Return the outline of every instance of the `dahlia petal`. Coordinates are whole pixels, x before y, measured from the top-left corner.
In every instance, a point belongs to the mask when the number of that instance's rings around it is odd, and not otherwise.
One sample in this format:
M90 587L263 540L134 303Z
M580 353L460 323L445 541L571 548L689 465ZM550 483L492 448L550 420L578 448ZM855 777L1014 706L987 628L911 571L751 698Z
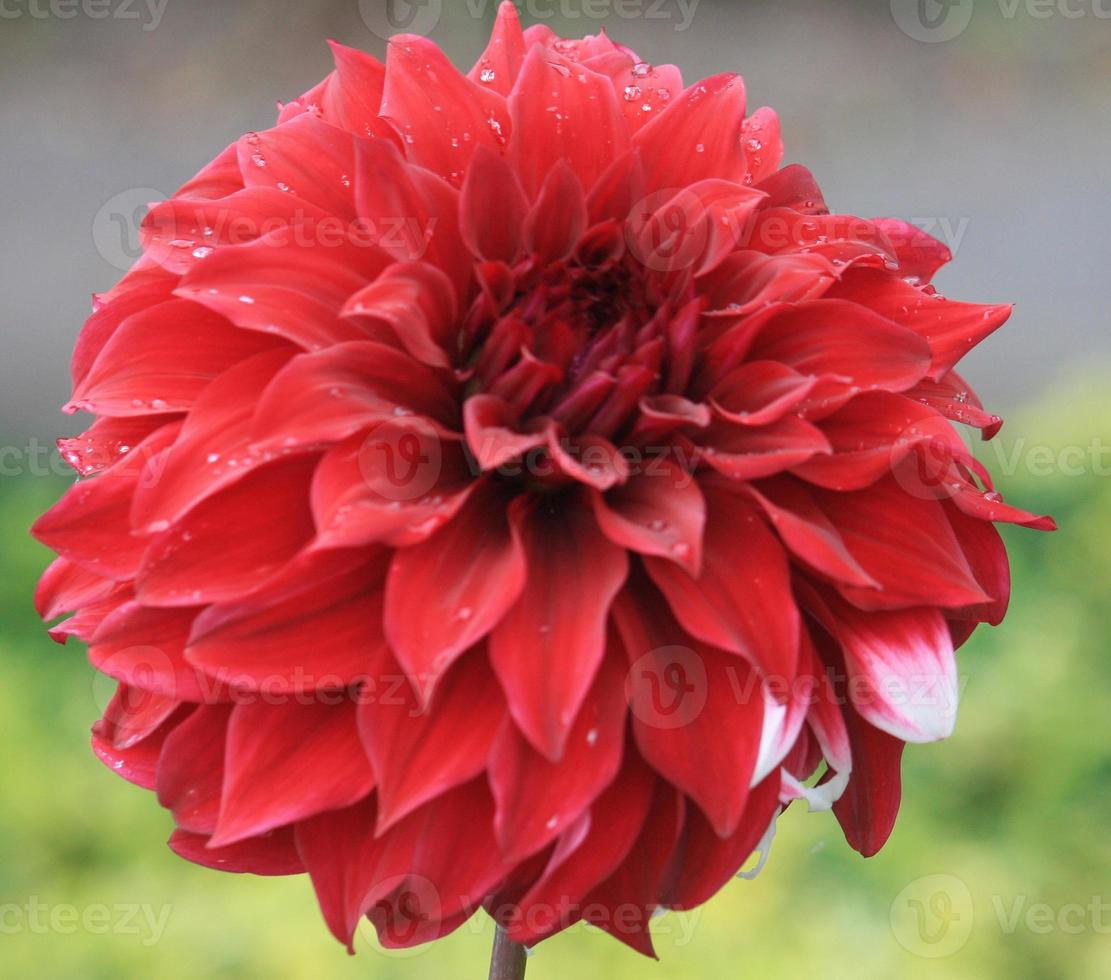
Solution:
M172 276L165 276L140 286L120 293L110 301L97 306L82 328L75 345L72 357L71 374L75 390L82 384L107 342L126 320L152 306L170 299L177 280Z
M991 440L1002 428L1003 420L984 411L983 405L966 381L955 371L950 371L938 381L924 380L906 392L907 397L914 398L953 421L979 428L985 440Z
M674 910L691 910L706 902L730 881L758 847L774 817L778 805L779 777L773 772L754 787L749 796L742 820L734 832L724 840L698 808L687 806L683 831L678 844L674 864L676 878L669 887L663 904Z
M286 238L272 237L271 242L294 240L297 235L311 235L315 227L327 227L328 214L324 210L270 186L251 186L219 199L174 197L151 207L140 227L140 240L146 256L153 258L163 268L176 274L187 273L219 249L247 244L279 230Z
M180 702L173 698L154 692L121 684L105 710L103 717L98 724L100 733L107 739L112 748L122 751L132 748L155 734L180 706Z
M782 678L793 678L798 660L799 616L791 591L790 572L785 552L750 501L729 490L705 487L708 526L716 530L705 539L702 572L697 579L673 563L649 556L644 563L656 585L661 589L677 619L692 636L743 657L764 674Z
M778 170L784 154L780 123L777 113L769 107L761 107L744 120L742 127L742 140L746 153L747 172L745 182L751 185L759 185Z
M946 245L916 226L900 219L888 218L878 218L871 221L893 245L901 274L904 280L914 279L917 284L929 283L940 268L952 260L952 252Z
M524 588L527 566L519 531L503 518L504 499L493 483L477 486L453 520L426 542L398 551L392 561L386 586L385 631L391 646L408 675L423 682L441 675L461 653L484 637L501 621Z
M709 313L733 316L743 316L774 303L795 303L818 299L837 280L834 268L826 258L810 254L790 254L766 255L758 251L743 249L731 254L702 282L710 299Z
M989 601L977 582L940 502L915 498L890 477L859 493L816 493L817 501L838 531L846 547L871 577L881 584L880 590L841 585L840 592L861 609L887 609L918 605L957 607Z
M947 450L962 458L968 455L967 449L951 425L932 409L911 398L880 391L859 394L833 414L822 420L821 427L833 450L829 455L817 456L796 467L794 472L807 481L832 490L843 491L859 490L872 485L890 473L911 456L918 445L928 445L931 458ZM904 482L904 486L921 486L924 491L937 484L929 474L924 473L915 482Z
M136 472L144 459L157 472L166 459L180 426L174 422L157 430L136 449L134 459L125 459L123 469L113 469L73 486L54 507L36 521L32 528L33 535L61 556L96 574L119 581L133 579L148 545L148 540L131 533L129 518L133 495L143 482Z
M952 735L957 710L959 686L952 640L941 612L932 608L863 612L827 593L823 605L811 608L839 643L844 654L852 702L862 717L870 724L902 740L917 743L936 741Z
M263 700L236 704L228 723L226 758L218 823L208 846L218 848L234 844L324 811L349 806L365 797L374 787L374 774L359 738L354 701L343 695L335 704L323 699L305 702L267 703ZM326 768L320 765L321 758L329 760Z
M93 726L91 741L93 752L102 763L126 781L145 789L154 791L157 766L165 738L180 718L181 712L174 712L156 731L140 741L126 748L118 748L113 744L111 727L100 720Z
M423 263L399 263L390 267L374 282L350 298L342 311L342 316L364 318L386 326L410 354L420 362L435 367L449 367L448 349L452 338L456 313L456 300L452 283L441 271Z
M745 87L740 77L733 74L720 74L693 85L670 101L667 107L636 133L633 140L640 152L644 164L649 190L684 187L698 180L715 177L741 184L747 171L740 139L745 111Z
M509 115L504 96L487 86L471 80L460 73L436 44L419 35L394 35L388 46L385 86L380 115L391 122L403 136L407 159L458 186L478 145L496 148L504 144Z
M964 555L980 587L991 600L965 609L952 611L948 614L962 619L969 618L995 625L1001 623L1007 611L1011 589L1011 581L1008 556L1002 539L995 527L990 523L970 517L954 506L946 506L945 511Z
M313 546L318 549L361 546L379 542L398 547L413 545L428 538L454 517L475 485L469 462L457 440L441 440L431 428L418 419L402 418L376 426L369 435L358 434L327 451L316 471L312 483L311 503L318 534Z
M634 624L633 617L646 618L646 613L632 597L623 601L617 619L626 651L633 665L628 683L634 734L640 753L665 779L691 797L706 814L720 837L732 836L744 815L760 746L764 707L756 675L743 662L705 646L695 650L668 642L668 638L682 635L657 614L653 623Z
M613 874L629 855L643 827L658 779L635 753L629 753L617 777L592 805L587 835L565 854L562 839L544 871L517 903L520 914L513 916L506 930L514 941L531 946L571 924L559 918L565 905L572 911L582 908L582 899L594 888ZM573 829L566 832L577 837Z
M516 537L523 549L527 579L518 599L492 631L489 641L490 658L508 701L510 713L524 736L541 754L554 761L561 759L572 728L605 654L606 625L610 604L625 580L629 564L625 551L601 536L585 501L569 500L562 508L551 508L520 497L509 506L509 519ZM537 665L557 666L554 671Z
M122 417L104 416L97 419L82 435L58 440L57 446L62 457L82 478L94 475L114 466L127 456L157 429L166 424L180 420L178 415L144 415Z
M546 445L549 439L548 431L544 427L532 432L519 432L516 414L505 400L494 395L480 394L468 399L464 406L464 424L468 445L483 471L499 469L533 450Z
M536 201L526 220L525 230L527 247L541 263L551 263L564 259L571 254L581 238L587 224L587 209L582 186L578 178L566 161L560 160L547 174ZM498 220L505 220L504 215L500 215Z
M458 426L457 408L446 379L404 352L371 340L339 344L315 353L297 356L275 376L260 400L254 414L252 433L256 445L293 446L316 446L339 442L358 431L406 415L418 415L451 430Z
M151 307L125 320L109 339L75 393L69 407L104 415L127 416L184 411L192 407L200 393L219 373L246 358L274 347L281 341L241 331L221 317L196 304L182 300L171 300Z
M674 65L666 64L649 66L623 54L615 53L593 59L589 64L592 69L610 75L618 98L619 104L630 132L634 133L650 121L669 104L673 96L683 92L684 86L681 70ZM608 60L608 69L602 66L603 57Z
M341 317L341 311L348 298L384 270L390 260L374 241L354 241L341 231L326 239L322 232L302 242L295 226L280 228L246 244L217 250L185 275L175 293L210 308L245 330L278 335L309 351L367 337L357 324Z
M199 705L166 739L157 769L156 788L159 803L171 811L178 827L189 832L208 835L215 830L220 804L221 781L223 777L226 734L232 705Z
M427 261L449 276L459 297L466 296L472 279L472 262L461 237L459 223L459 192L431 171L408 164L393 142L380 140L360 140L356 147L356 203L361 225L374 243L398 262Z
M813 375L832 374L849 377L861 388L883 388L894 391L905 390L925 376L930 366L930 349L920 336L859 305L826 299L801 303L787 309L767 321L753 343L749 358L781 361L800 373Z
M762 426L777 422L801 404L813 390L818 381L815 377L802 375L785 365L772 361L752 361L725 375L711 392L712 405L721 416L741 425Z
M243 840L229 846L212 848L209 837L179 829L175 830L167 843L177 856L202 866L230 873L246 873L263 876L285 876L305 873L305 868L295 846L292 827L282 829Z
M586 434L571 438L560 433L556 426L548 428L547 445L552 466L557 473L598 491L605 491L625 483L629 476L628 462L622 454L609 440L596 435Z
M866 572L847 547L837 528L819 506L812 495L803 484L789 478L782 478L761 483L758 488L750 486L749 491L771 521L774 528L787 548L797 557L813 568L839 582L864 588L878 588L880 584Z
M929 377L937 381L954 367L964 356L1009 319L1012 309L1009 305L992 306L951 301L935 293L910 285L896 275L861 268L844 277L828 294L866 306L883 316L917 333L928 342L932 356Z
M805 214L821 214L828 213L828 208L823 198L822 193L812 173L806 168L798 164L791 164L775 172L758 184L758 189L768 194L768 207L787 209Z
M495 832L505 858L517 862L539 851L566 831L614 779L622 765L626 711L624 668L618 657L605 657L593 685L570 730L562 758L555 763L536 752L507 717L489 758L489 781L496 803Z
M381 558L356 564L351 557L338 560L338 570L315 569L298 590L273 594L264 590L256 598L209 607L196 621L186 655L187 661L218 681L275 694L287 695L325 689L338 690L360 681L373 666L375 655L386 642L381 633L382 594L376 590L381 578ZM326 635L329 643L322 646L317 640Z
M360 702L358 721L362 741L377 777L377 834L382 834L418 808L484 772L490 750L506 716L486 655L477 649L454 664L433 687L430 699L414 688L391 656L373 679L377 689L368 691Z
M869 724L850 707L845 707L844 715L850 738L853 762L853 774L842 797L833 806L834 813L842 827L848 844L867 858L883 848L893 829L901 798L901 783L900 764L905 743Z
M518 257L521 246L521 233L529 207L527 199L516 174L502 155L481 145L475 152L462 187L460 203L461 233L472 255L479 259L512 263Z
M226 601L251 592L269 573L291 560L314 534L313 516L308 504L308 491L318 457L308 456L279 461L256 470L236 484L207 498L170 530L155 540L145 554L136 579L137 596L146 604L156 606L193 606ZM266 501L265 509L259 507L260 498Z
M513 126L509 141L508 156L515 165L527 195L535 199L550 168L559 160L567 161L584 188L591 189L615 158L626 152L629 144L628 133L609 79L540 46L534 46L528 51L519 76L507 101Z
M88 656L94 667L131 688L139 688L177 701L202 702L210 700L214 692L201 682L197 671L184 660L184 648L197 613L196 609L153 609L132 601L124 604L105 617L91 638Z
M615 221L623 225L634 214L633 209L644 199L646 192L646 180L640 154L634 149L617 156L604 170L593 185L588 187L587 204L590 224L594 225L607 220Z
M85 606L104 600L118 588L116 583L63 558L56 558L43 574L36 587L34 599L36 612L44 622L50 622L67 612L73 612Z
M583 918L646 957L656 958L649 925L653 913L667 887L667 876L684 820L684 799L662 780L657 783L654 799L648 809L648 815L631 853L612 875L585 897Z
M179 435L167 454L151 455L142 446L126 458L128 465L145 462L138 479L131 508L131 523L138 528L167 528L192 507L220 489L235 482L264 460L263 455L250 453L249 421L258 400L273 377L292 358L293 350L278 349L248 359L225 372L207 388L181 427Z
M516 6L507 0L499 5L490 40L483 54L467 76L472 80L478 82L507 98L520 72L526 53L526 46Z
M700 454L708 465L718 472L737 481L762 479L790 469L795 469L815 458L823 458L831 449L829 441L821 429L803 419L788 415L768 425L755 427L720 421L698 436Z
M271 187L316 206L337 217L350 220L356 217L351 175L355 172L355 140L350 133L324 122L309 111L273 129L260 133L247 133L239 142L237 151L244 184L248 187Z
M630 479L624 486L614 488L605 494L593 493L591 497L595 518L603 534L613 542L639 554L653 555L676 562L697 578L701 569L703 536L706 520L705 501L694 477L672 460L663 460Z
M328 40L336 66L323 91L320 105L322 120L360 136L381 135L379 115L385 82L385 67L375 58L359 50Z

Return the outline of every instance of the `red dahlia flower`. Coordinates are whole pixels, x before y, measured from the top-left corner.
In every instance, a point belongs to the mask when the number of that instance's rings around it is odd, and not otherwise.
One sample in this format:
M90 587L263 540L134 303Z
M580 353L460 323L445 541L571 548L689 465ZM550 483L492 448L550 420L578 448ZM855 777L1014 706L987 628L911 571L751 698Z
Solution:
M95 753L174 814L173 850L210 868L266 874L309 873L329 928L346 944L366 915L388 945L411 945L448 933L483 905L516 941L531 945L584 918L649 954L651 913L702 904L731 878L792 799L834 810L852 847L870 855L885 842L897 814L902 745L947 737L957 701L954 651L980 622L999 623L1009 599L1007 560L994 521L1046 528L1052 523L1004 504L952 424L999 430L953 366L1008 317L1009 307L946 302L928 282L949 256L944 246L901 222L831 215L808 170L784 166L777 117L766 108L746 117L742 79L723 74L685 88L676 67L648 65L604 36L562 41L544 27L523 31L507 3L481 62L464 76L424 37L395 37L385 64L335 44L335 72L281 112L275 129L247 134L145 219L143 260L100 298L75 348L73 410L94 413L92 428L60 445L82 478L34 529L60 556L42 579L37 601L56 638L86 640L93 665L120 684L94 734Z

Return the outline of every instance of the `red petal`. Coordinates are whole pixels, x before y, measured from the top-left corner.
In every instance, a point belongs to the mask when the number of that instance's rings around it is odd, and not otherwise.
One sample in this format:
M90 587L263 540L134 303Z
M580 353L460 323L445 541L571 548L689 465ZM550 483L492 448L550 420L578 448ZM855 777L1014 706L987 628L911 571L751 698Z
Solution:
M325 697L301 702L268 703L262 699L235 705L228 726L226 761L218 825L209 846L222 847L253 837L318 813L351 805L366 796L374 788L374 775L359 738L355 704L349 695L340 695L333 701Z
M699 809L687 807L684 829L678 845L674 865L678 876L668 892L665 905L676 910L690 910L708 901L733 878L756 849L774 817L778 802L780 779L776 771L751 790L742 820L733 834L723 840Z
M732 492L707 488L707 525L714 530L706 539L702 574L696 579L673 564L654 557L644 560L648 571L666 597L677 619L694 637L744 657L765 674L792 680L798 659L799 617L791 589L789 565L782 547L751 503Z
M501 154L481 146L473 157L463 185L460 206L462 235L472 255L479 259L512 263L518 256L521 245L521 235L528 210L528 203L516 174Z
M847 705L843 711L852 747L853 772L844 795L832 807L851 847L867 857L874 855L883 847L891 833L898 812L901 796L900 764L905 743L868 724Z
M492 483L476 488L453 521L424 543L398 551L393 560L386 585L385 628L391 647L409 675L424 682L442 674L458 655L490 632L502 619L524 587L526 564L521 541L503 517L504 499Z
M553 763L535 751L508 719L493 747L489 762L489 780L497 806L495 829L503 853L510 861L519 861L540 850L566 830L586 810L615 777L621 765L626 717L624 668L618 656L605 658L593 685L569 733L562 759Z
M124 321L105 346L83 382L76 390L70 406L99 414L128 416L189 410L212 379L241 360L276 346L280 341L236 329L231 323L198 305L182 300L172 300L148 308Z
M634 143L640 150L650 190L684 187L700 179L717 178L742 183L746 172L745 158L740 139L745 110L745 92L743 80L734 74L720 74L697 83L671 100L666 109L635 134Z
M924 377L930 365L929 346L917 334L882 317L859 305L827 298L790 307L766 322L753 344L749 358L781 361L800 373L813 375L832 374L850 378L861 388L883 388L895 391L907 389Z
M590 190L614 158L623 154L628 147L628 133L610 80L539 46L534 46L527 54L519 77L508 100L513 126L509 152L529 196L535 198L550 168L559 160L566 160L584 188Z
M170 837L169 846L178 856L202 866L230 873L246 873L263 876L284 876L304 873L305 868L295 847L292 827L248 839L227 847L210 848L208 837L177 829Z
M292 559L315 533L307 494L318 457L299 457L258 468L242 481L205 500L165 534L156 539L146 553L137 577L136 589L140 600L149 605L190 606L226 601L252 591L269 574Z
M274 378L256 407L252 429L255 443L288 447L298 444L312 446L337 442L366 427L405 415L426 416L451 429L459 425L455 401L441 375L412 359L407 353L370 341L340 344L315 353L297 356Z
M764 710L761 688L750 669L741 661L707 647L692 649L686 636L666 611L658 609L658 598L643 587L625 592L615 605L615 616L631 666L627 684L637 745L645 759L670 782L688 794L708 816L721 837L731 836L742 819L760 747Z
M634 753L629 753L616 779L591 807L586 837L582 841L576 827L566 831L543 873L520 900L507 930L512 940L531 946L577 921L582 912L582 900L588 892L614 873L630 853L643 826L657 780L651 769ZM568 840L569 853L563 841Z
M505 98L499 93L460 74L440 48L429 39L416 35L394 35L388 46L385 88L380 115L394 124L403 137L408 160L458 185L477 146L484 145L494 148L504 145L504 133L509 122Z
M390 267L372 283L349 299L342 312L344 316L372 321L377 326L385 327L412 356L422 363L435 367L449 367L457 313L454 289L450 280L439 270L425 263L399 263Z
M275 694L292 694L323 689L339 690L361 680L373 666L376 652L386 643L381 633L381 557L358 563L359 555L330 559L335 567L305 567L293 575L295 586L287 591L264 591L252 600L209 607L197 620L186 656L189 662L218 681ZM319 642L321 636L329 637L326 645Z
M491 660L507 696L510 712L524 735L540 753L555 761L561 758L575 718L582 706L606 650L606 622L611 602L626 578L628 563L626 553L603 536L584 502L565 500L555 507L521 496L508 509L511 524L524 549L527 580L519 599L492 632L489 643Z
M515 4L503 1L499 6L491 37L486 49L468 75L471 80L485 85L504 96L508 95L520 72L526 52L526 46Z
M786 477L759 484L759 489L750 486L749 491L766 513L783 542L792 553L812 567L839 582L863 587L879 588L878 583L868 575L848 549L838 530L818 505L804 484Z
M417 693L392 657L374 681L375 689L366 691L359 708L359 728L378 780L377 833L382 833L426 803L481 774L505 714L485 653L477 650L459 660L434 687L430 701Z
M166 528L201 500L239 479L264 457L251 454L248 423L262 392L278 370L289 361L292 351L278 350L256 356L229 370L209 386L184 423L171 451L163 457L144 458L145 454L133 453L126 458L131 466L133 458L148 465L140 472L131 512L131 521L139 528Z
M613 542L638 553L666 558L684 567L694 577L699 576L702 560L702 546L706 517L705 501L694 477L677 464L669 460L649 464L646 470L634 476L623 486L612 489L607 494L595 493L591 495L595 518L603 533Z
M181 829L200 834L211 834L215 828L219 809L227 725L231 710L231 705L201 705L167 737L158 765L156 784L159 803L172 811L175 822Z
M324 120L359 136L374 134L380 124L379 113L385 80L385 68L378 60L362 51L329 40L335 66L334 72L329 78L321 100L322 116Z
M840 533L850 552L881 586L880 591L842 586L840 592L854 604L863 609L889 609L916 605L963 606L990 600L977 583L940 502L915 498L890 477L861 492L849 494L818 492L817 499Z

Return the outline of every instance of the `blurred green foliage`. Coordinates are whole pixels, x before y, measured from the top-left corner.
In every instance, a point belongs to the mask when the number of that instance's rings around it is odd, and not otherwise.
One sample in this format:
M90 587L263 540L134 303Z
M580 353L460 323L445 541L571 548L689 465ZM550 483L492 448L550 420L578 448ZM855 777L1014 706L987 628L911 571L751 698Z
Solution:
M783 818L767 869L754 881L737 881L697 914L657 921L658 965L641 959L598 932L578 927L541 946L529 963L530 980L760 977L1111 978L1111 772L1108 583L1111 578L1111 481L1093 440L1093 421L1111 417L1103 378L1063 386L1069 397L1034 407L1003 430L1005 475L994 453L986 456L1009 500L1057 516L1063 530L1055 536L1008 529L1015 578L1013 611L1003 628L979 631L960 655L965 694L956 736L944 744L907 750L904 805L893 839L880 856L865 862L846 847L832 816L794 808ZM0 483L0 608L4 670L0 693L0 733L6 756L0 788L0 974L13 977L290 977L431 978L484 976L492 928L481 916L435 947L404 955L381 952L366 933L353 960L327 935L306 878L264 879L219 874L181 862L163 846L171 823L149 794L123 782L98 763L87 748L87 731L110 692L95 680L78 646L58 647L47 639L31 610L31 589L48 556L26 536L28 523L55 499L62 485L47 478L5 478ZM142 912L128 923L117 906L137 906L168 916L159 939ZM1049 459L1083 460L1070 476ZM111 921L79 919L102 907Z

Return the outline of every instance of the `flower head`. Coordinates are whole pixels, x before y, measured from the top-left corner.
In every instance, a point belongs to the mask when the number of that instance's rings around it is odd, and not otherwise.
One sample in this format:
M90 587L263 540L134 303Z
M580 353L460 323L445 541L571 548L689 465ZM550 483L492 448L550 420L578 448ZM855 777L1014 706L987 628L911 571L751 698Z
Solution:
M952 422L993 435L999 429L953 366L1008 317L1008 308L945 301L928 282L949 252L907 223L831 214L808 170L786 165L774 112L747 113L742 79L724 74L687 86L674 66L650 66L604 36L564 41L543 27L521 32L512 3L503 5L488 51L466 76L424 37L395 37L385 64L335 44L335 72L281 112L276 128L242 137L144 221L144 258L97 305L75 348L73 409L94 413L96 422L61 448L82 478L34 529L60 556L41 581L38 606L60 640L75 635L120 689L93 732L95 752L127 779L154 790L177 824L170 846L186 858L222 870L311 875L327 924L344 944L368 916L386 944L411 945L448 933L483 904L519 942L535 943L584 918L649 954L651 913L701 904L738 870L791 800L834 811L853 847L869 855L886 840L897 812L902 745L948 736L956 713L956 649L980 622L999 623L1009 596L1006 554L993 523L1051 524L1002 502Z

